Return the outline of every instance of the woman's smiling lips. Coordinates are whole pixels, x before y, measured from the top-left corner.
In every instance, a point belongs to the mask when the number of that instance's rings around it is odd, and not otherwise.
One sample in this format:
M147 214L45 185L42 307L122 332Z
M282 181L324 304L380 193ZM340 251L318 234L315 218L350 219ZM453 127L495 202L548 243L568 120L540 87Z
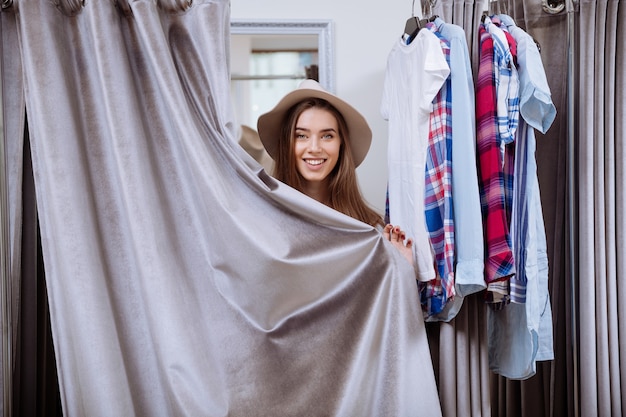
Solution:
M315 159L304 159L304 162L312 169L317 169L322 166L322 164L327 160L325 159L317 158Z

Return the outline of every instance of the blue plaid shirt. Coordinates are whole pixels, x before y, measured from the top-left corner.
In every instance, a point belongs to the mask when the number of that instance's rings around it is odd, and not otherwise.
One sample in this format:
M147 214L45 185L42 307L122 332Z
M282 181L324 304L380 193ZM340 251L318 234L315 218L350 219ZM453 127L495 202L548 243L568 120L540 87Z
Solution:
M452 103L451 79L449 75L442 87L433 101L433 109L430 115L429 139L426 162L425 181L425 209L426 223L435 257L437 277L431 281L419 283L421 303L427 317L442 311L448 301L455 296L454 269L454 218L452 196L452 130L451 113ZM450 66L450 43L442 37L434 23L428 23L426 28L431 31L438 37L447 62Z

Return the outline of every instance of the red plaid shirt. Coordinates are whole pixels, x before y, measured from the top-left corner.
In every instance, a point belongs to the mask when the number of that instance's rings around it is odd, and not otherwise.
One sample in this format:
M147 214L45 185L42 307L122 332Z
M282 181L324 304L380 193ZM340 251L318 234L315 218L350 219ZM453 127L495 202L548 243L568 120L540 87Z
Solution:
M495 281L505 280L515 273L514 258L510 239L505 200L503 163L498 143L497 106L497 95L494 71L494 55L493 40L482 24L479 28L480 44L480 57L476 87L476 110L479 181L483 219L484 235L486 247L485 266L485 279L488 284Z

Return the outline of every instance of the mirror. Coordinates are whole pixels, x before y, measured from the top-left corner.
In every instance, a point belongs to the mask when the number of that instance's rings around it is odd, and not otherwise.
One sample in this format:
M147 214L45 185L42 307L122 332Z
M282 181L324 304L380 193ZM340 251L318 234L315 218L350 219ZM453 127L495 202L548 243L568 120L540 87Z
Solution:
M233 19L230 24L231 36L230 50L231 86L231 93L235 116L240 125L256 129L256 122L259 116L272 108L282 96L296 88L304 78L312 78L318 80L323 87L329 91L334 92L333 61L333 45L332 22L328 20L316 21L295 21L237 20Z

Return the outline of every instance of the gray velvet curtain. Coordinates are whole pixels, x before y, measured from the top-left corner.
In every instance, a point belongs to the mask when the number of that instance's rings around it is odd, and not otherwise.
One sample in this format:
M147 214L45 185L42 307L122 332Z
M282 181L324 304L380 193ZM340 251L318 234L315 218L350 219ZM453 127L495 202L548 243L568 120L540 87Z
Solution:
M318 203L274 180L235 142L229 95L229 4L226 0L166 1L24 1L15 1L2 14L4 110L12 124L6 128L11 178L12 247L18 254L21 240L25 113L28 118L33 177L62 408L67 416L278 415L441 415L441 411L412 267L375 229ZM12 258L14 342L25 302L20 297L20 260ZM5 399L2 404L4 415L20 412Z
M619 1L585 1L580 2L577 73L576 83L578 114L575 141L575 158L577 170L577 200L575 208L578 246L575 251L577 292L576 320L579 324L580 415L624 415L626 411L626 308L624 304L626 273L624 235L626 228L626 180L624 170L626 159L624 147L626 120L626 72L624 68L626 56L626 5Z

